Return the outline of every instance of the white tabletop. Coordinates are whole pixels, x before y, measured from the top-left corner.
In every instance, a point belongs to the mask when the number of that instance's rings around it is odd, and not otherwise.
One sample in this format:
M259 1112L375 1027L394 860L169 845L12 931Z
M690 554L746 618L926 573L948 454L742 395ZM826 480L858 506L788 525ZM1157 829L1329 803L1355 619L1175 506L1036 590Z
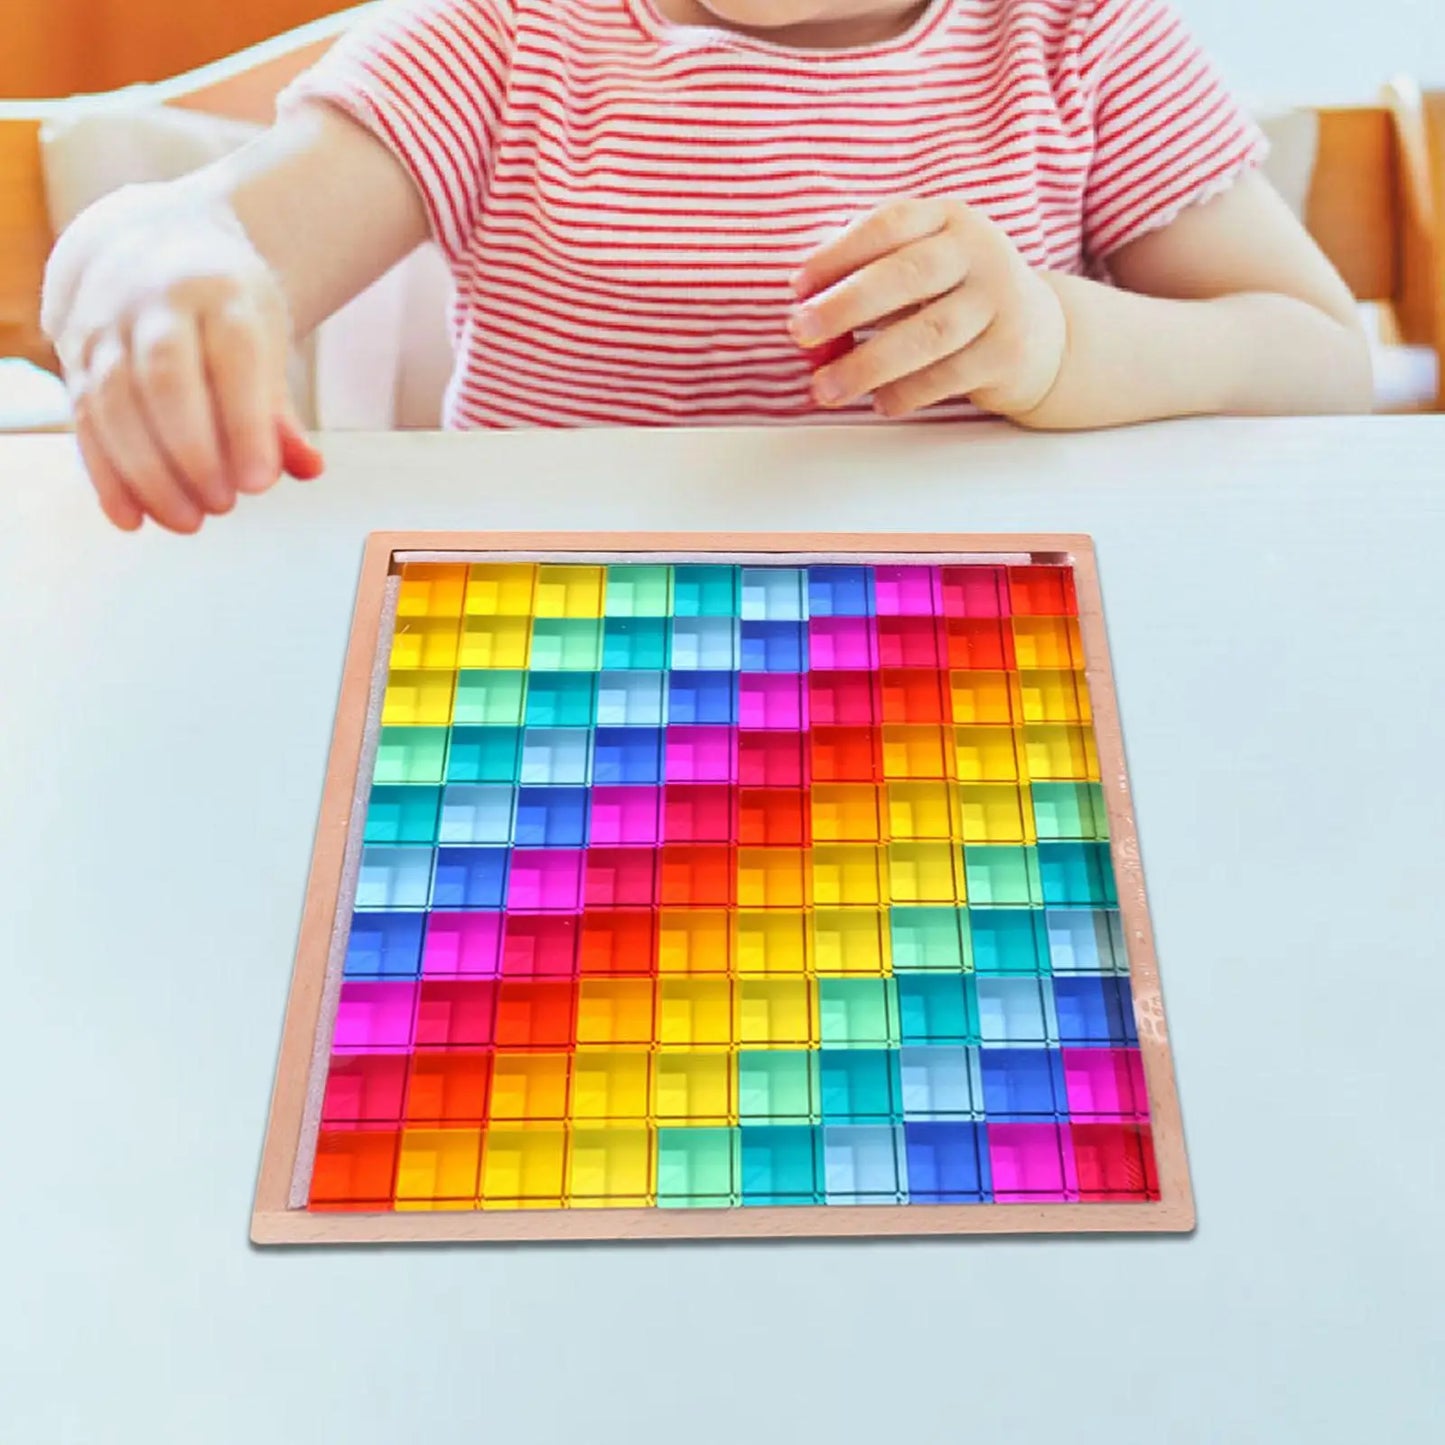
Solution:
M285 487L189 539L110 532L89 499L64 437L0 441L0 1439L26 1445L540 1442L1003 1441L1012 1444L1427 1441L1445 1439L1445 1073L1445 419L1176 425L1101 436L1046 438L968 428L330 439L327 481ZM1077 531L1095 536L1200 1218L1194 1238L257 1253L245 1242L251 1198L362 540L374 528L549 528Z

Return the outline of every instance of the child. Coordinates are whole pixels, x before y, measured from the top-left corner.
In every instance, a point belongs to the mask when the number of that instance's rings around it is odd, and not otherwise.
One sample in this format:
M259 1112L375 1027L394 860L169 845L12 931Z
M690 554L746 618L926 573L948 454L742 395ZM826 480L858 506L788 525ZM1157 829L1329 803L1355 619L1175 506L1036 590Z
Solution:
M444 409L448 427L771 422L834 414L843 419L1002 416L1036 429L1099 427L1185 414L1365 409L1371 391L1366 347L1347 288L1255 169L1263 143L1162 0L398 0L364 22L282 98L276 127L237 156L176 184L127 190L95 206L60 240L47 277L44 318L70 381L83 457L108 518L130 530L148 517L184 533L290 472L313 476L320 461L300 437L283 392L286 347L431 235L453 269L455 370Z

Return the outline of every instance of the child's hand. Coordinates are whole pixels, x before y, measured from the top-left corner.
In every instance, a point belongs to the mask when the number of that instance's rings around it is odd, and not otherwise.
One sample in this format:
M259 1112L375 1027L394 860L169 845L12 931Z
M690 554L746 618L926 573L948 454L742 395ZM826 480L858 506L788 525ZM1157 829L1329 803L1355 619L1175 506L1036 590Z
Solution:
M981 214L957 200L905 200L883 206L853 224L812 254L793 280L802 302L790 324L795 341L810 349L868 327L877 333L851 352L817 371L813 391L820 405L837 409L871 393L879 413L895 418L947 399L965 397L990 412L1021 418L1044 402L1063 366L1067 334L1062 301L1047 280L1027 264L1006 234Z
M73 398L78 444L104 512L117 527L134 531L147 516L175 532L195 532L206 517L231 511L238 493L261 493L273 485L283 469L301 478L319 474L320 457L303 437L286 395L288 323L280 285L233 217L221 212L173 214L166 226L139 225L90 258L69 301L56 342Z

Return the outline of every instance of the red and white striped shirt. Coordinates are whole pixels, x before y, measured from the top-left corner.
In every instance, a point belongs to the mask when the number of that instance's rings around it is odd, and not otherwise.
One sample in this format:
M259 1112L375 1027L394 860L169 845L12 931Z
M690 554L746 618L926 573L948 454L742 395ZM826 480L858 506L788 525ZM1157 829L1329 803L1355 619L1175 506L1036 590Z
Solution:
M400 0L371 15L285 95L283 108L318 97L344 109L393 149L415 179L456 281L451 323L458 361L444 408L448 427L751 423L812 417L811 367L785 329L794 300L787 279L822 240L883 201L903 196L960 198L1001 224L1033 266L1098 275L1111 252L1225 186L1262 155L1262 141L1164 0L936 0L906 33L886 43L839 51L800 51L722 29L671 25L649 0ZM968 414L964 404L934 408L929 417ZM864 403L845 420L872 416Z

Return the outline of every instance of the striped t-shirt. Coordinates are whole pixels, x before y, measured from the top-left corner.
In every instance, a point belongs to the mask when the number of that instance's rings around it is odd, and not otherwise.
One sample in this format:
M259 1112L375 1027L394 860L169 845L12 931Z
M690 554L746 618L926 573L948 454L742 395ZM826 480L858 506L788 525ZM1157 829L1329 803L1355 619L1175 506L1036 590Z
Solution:
M457 359L443 414L448 427L749 423L810 418L812 365L786 331L794 301L788 279L808 254L843 225L893 197L957 197L994 219L1035 267L1102 276L1111 252L1224 187L1261 156L1262 140L1164 0L934 0L907 32L888 42L839 51L798 50L721 29L672 25L649 0L399 0L370 15L285 95L282 109L316 97L337 105L381 138L413 175L456 281L451 324ZM962 404L932 409L930 417L968 414ZM872 416L866 401L844 419Z

